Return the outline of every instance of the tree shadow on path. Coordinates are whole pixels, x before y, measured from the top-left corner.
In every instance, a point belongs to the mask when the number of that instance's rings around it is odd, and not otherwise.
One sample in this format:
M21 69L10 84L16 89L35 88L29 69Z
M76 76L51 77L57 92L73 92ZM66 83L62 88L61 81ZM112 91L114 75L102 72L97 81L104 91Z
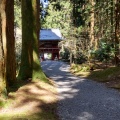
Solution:
M42 64L42 68L46 75L48 76L55 81L58 92L59 93L58 98L59 99L58 106L58 113L61 119L62 120L120 120L120 113L119 115L120 107L120 94L118 91L107 88L106 87L104 84L89 80L80 78L72 75L69 71L70 66L67 64L62 62L56 61L46 61L41 63Z

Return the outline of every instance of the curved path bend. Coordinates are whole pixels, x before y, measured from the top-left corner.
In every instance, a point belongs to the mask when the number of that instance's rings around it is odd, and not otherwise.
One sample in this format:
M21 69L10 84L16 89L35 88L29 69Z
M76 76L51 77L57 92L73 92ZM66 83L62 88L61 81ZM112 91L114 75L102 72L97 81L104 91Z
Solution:
M69 72L69 65L65 63L57 61L45 61L41 63L43 70L48 76L54 80L57 86L58 94L59 92L58 99L59 99L58 106L58 115L59 115L61 120L120 120L120 93L117 91L106 87L104 84L98 83L94 81L89 80L80 78L75 76L70 73Z

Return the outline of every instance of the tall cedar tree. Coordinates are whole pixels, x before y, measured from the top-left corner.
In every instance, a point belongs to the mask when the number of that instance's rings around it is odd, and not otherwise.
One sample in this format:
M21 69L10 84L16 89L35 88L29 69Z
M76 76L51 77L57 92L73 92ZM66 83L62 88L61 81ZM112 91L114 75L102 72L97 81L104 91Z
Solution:
M39 53L39 38L40 24L40 20L39 18L40 14L39 16L40 12L40 1L38 0L32 0L32 7L33 13L32 11L33 15L32 13L33 19L33 25L32 23L33 27L32 25L33 31L33 35L32 33L33 37L33 63L32 76L32 80L40 79L46 81L46 78L43 72L42 71L41 66L40 68Z
M39 13L39 1L37 0L22 0L22 48L21 63L20 70L19 74L18 79L25 80L29 78L32 78L32 80L41 79L45 80L46 78L41 69L39 59L39 53L38 49L39 45Z
M33 30L32 25L33 27L32 23L33 24L32 20L33 22L32 11L32 5L31 0L22 0L21 3L22 1L21 5L22 3L21 7L22 5L22 11L21 9L22 13L22 47L21 62L19 74L18 79L20 79L24 80L28 78L31 78L32 76L32 52L33 42L33 38L32 34L33 32L32 28Z
M4 99L5 98L6 88L6 81L5 66L5 54L6 54L4 50L4 49L6 46L5 42L6 40L6 35L4 33L6 32L4 28L6 27L6 21L5 23L6 19L5 20L6 16L5 11L5 6L6 2L7 1L3 0L1 1L0 2L0 98Z
M15 45L14 30L14 0L7 0L6 5L6 32L7 46L7 50L6 65L6 72L7 82L8 86L12 86L16 81L16 70L15 55Z
M7 91L6 87L7 89L11 84L12 86L14 82L15 83L16 78L15 59L15 49L14 32L14 14L13 10L14 4L14 0L1 0L0 3L0 97L5 97L7 95Z

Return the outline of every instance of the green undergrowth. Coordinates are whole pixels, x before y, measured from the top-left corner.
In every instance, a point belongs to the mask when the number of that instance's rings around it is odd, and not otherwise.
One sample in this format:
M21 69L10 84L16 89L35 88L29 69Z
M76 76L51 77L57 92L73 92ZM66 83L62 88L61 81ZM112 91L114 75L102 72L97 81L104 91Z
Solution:
M5 99L7 100L0 100L0 108L6 108L13 102L10 100Z
M115 77L119 76L120 74L120 67L109 67L111 68L107 68L103 70L93 71L91 72L89 76L86 77L91 78L92 78L98 81L105 82L111 81L115 79Z
M41 69L39 72L35 72L32 74L34 74L32 78L34 82L35 81L37 80L38 82L40 78L43 82L49 83L49 80L48 79L42 71L41 73Z
M58 120L58 117L52 114L54 113L50 112L42 111L42 112L35 114L31 115L27 115L27 113L13 114L9 114L9 113L1 115L0 116L0 120Z
M115 88L120 89L120 67L108 67L103 69L101 65L99 68L95 68L95 66L93 70L91 70L91 66L89 67L90 66L86 64L78 65L73 64L71 67L70 71L74 74L78 76L93 80L100 82L104 82L104 83L108 84L109 87L111 87Z

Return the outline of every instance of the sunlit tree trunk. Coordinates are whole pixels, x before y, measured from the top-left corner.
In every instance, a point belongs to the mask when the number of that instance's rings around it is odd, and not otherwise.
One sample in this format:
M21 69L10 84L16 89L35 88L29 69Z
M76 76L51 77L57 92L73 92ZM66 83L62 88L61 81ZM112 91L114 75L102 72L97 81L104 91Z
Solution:
M40 23L39 16L39 11L40 1L38 0L22 0L22 51L21 64L20 68L19 77L17 78L24 80L29 79L27 78L32 78L32 80L40 79L42 80L46 80L46 78L40 66L39 55L39 48L38 50L39 44L39 32L40 26L39 21Z
M94 0L90 0L91 8L90 22L90 48L95 48L96 47L95 44L96 46L95 41L94 32L95 18L94 8L95 4Z
M90 45L88 47L89 50L93 50L96 49L96 43L94 43L98 41L95 41L94 31L95 21L95 15L94 10L95 4L94 0L89 0L90 6L91 4L90 17L90 27L89 31ZM90 67L91 65L91 61L92 57L91 59L91 54L89 51L88 55L88 59Z
M6 87L6 15L5 10L6 4L6 0L1 0L0 3L0 98L4 99L7 94Z
M32 26L33 30L33 63L32 76L32 80L38 80L36 79L46 80L46 78L43 72L42 71L41 67L40 67L39 52L39 38L40 24L39 14L40 8L39 9L40 5L40 1L38 0L32 0L32 4L33 16L32 14L33 18L33 28Z

